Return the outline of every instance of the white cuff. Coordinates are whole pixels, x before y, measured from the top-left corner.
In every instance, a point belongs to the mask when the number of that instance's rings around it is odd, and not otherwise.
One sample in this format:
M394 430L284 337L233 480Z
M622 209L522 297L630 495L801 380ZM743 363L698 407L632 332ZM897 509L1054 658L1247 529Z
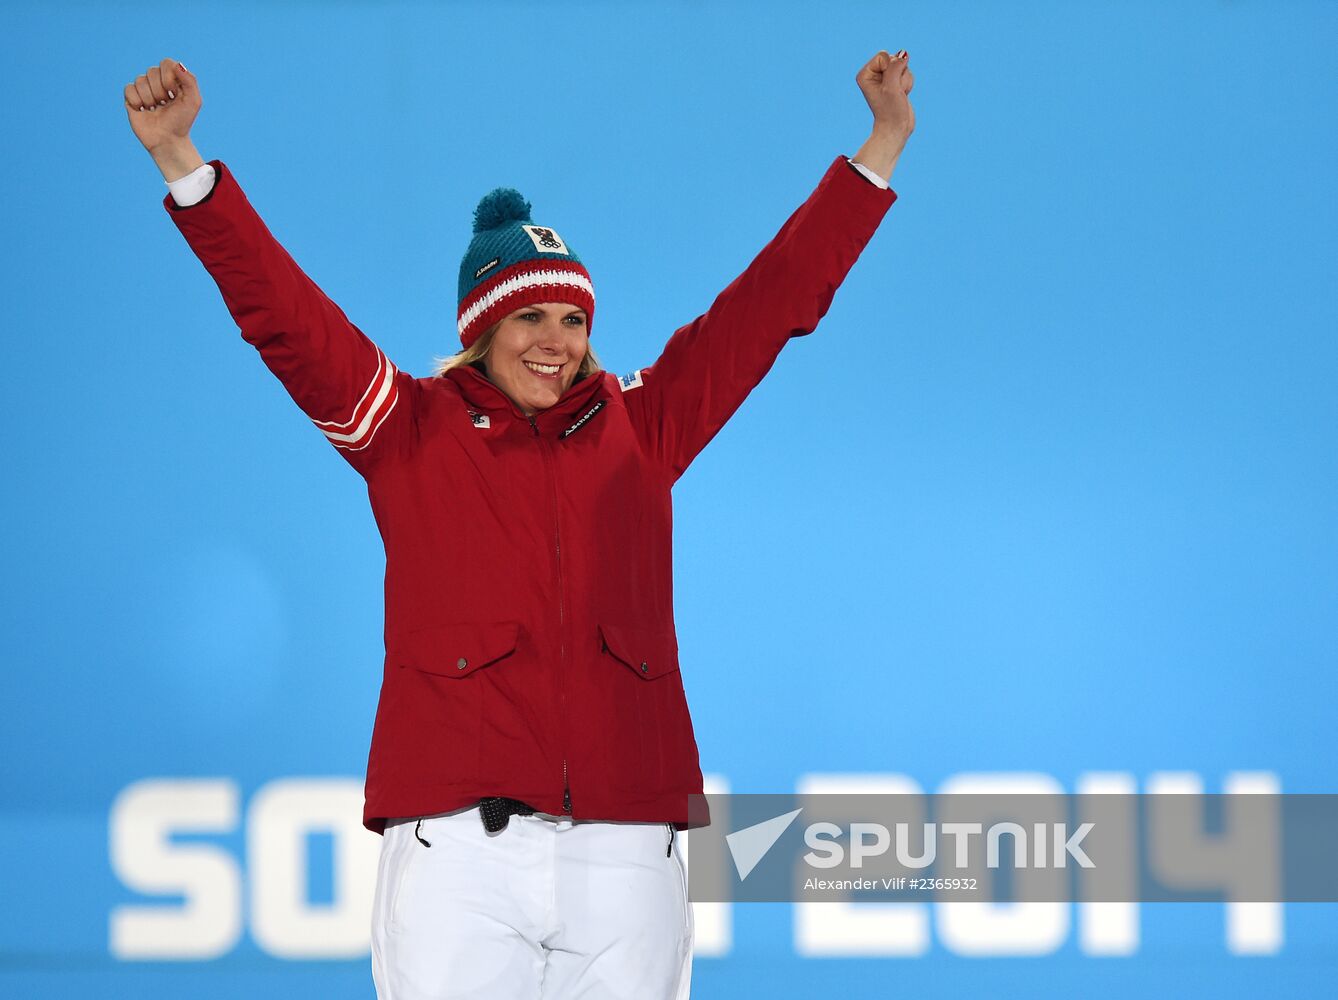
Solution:
M179 207L186 207L196 204L205 198L212 189L216 178L215 168L210 163L205 163L188 174L178 179L166 182L173 199Z
M885 189L889 189L889 181L883 178L866 166L860 163L848 158L848 162L871 182L880 188Z

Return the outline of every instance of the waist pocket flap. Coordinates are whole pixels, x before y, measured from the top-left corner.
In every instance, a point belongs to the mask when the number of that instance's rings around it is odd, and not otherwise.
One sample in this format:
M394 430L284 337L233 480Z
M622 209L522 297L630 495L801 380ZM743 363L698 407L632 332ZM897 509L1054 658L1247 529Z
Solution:
M601 625L599 627L602 650L644 680L651 680L679 669L676 638L673 632L655 631L624 626Z
M465 677L510 655L517 646L520 622L503 622L445 625L422 628L409 633L404 642L396 647L395 656L401 667L408 666L424 672L451 678Z

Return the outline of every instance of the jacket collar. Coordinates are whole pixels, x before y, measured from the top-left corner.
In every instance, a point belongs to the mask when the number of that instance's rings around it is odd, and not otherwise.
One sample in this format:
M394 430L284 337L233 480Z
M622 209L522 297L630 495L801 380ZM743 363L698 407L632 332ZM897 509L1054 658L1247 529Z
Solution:
M524 423L531 422L508 396L504 393L481 372L472 366L465 365L448 370L441 377L448 379L457 386L466 403L475 409L493 416L509 415L514 420ZM604 372L600 371L575 381L553 406L534 414L533 425L543 433L566 428L594 398L604 381Z

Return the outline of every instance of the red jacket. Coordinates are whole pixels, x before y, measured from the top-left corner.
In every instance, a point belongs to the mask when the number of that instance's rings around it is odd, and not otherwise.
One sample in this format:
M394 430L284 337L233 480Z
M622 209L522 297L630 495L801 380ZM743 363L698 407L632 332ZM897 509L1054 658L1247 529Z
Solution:
M528 419L479 372L470 367L419 380L399 370L300 269L265 227L229 171L215 159L216 184L204 201L183 209L164 197L172 219L215 280L242 334L344 458L364 477L386 551L384 672L367 771L364 825L382 833L385 818L447 812L493 794L522 799L541 811L587 819L672 822L681 827L703 823L702 813L689 814L689 796L702 792L702 775L679 667L673 610L670 488L770 368L788 338L813 331L843 279L895 199L839 157L773 240L702 316L676 331L655 364L623 379L606 372L577 381L555 406Z

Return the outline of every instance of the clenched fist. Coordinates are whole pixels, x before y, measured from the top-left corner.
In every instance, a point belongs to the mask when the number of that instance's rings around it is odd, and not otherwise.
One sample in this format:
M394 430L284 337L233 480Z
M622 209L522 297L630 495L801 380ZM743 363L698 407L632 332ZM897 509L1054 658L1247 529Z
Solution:
M908 67L908 53L902 49L895 57L881 50L857 73L856 81L874 115L876 130L881 128L908 137L915 129L915 116L908 97L915 79Z
M881 50L857 72L856 81L874 116L873 130L869 138L858 151L854 160L875 172L885 180L889 180L907 141L915 126L915 116L908 97L915 81L908 67L908 53L903 49L894 56Z
M190 140L189 133L202 104L197 78L176 60L164 59L124 88L124 102L132 130L158 165L165 179L171 181L183 176L204 162Z

